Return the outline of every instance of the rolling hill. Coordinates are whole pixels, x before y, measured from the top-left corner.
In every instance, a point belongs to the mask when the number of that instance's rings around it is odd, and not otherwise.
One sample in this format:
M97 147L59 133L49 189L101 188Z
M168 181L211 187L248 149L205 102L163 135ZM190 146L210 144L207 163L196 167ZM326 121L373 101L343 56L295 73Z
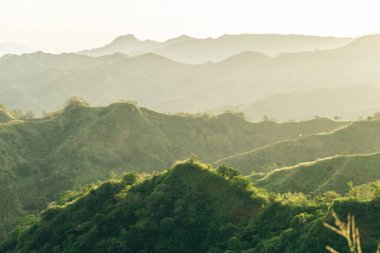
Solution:
M8 107L12 109L32 110L35 114L59 109L70 96L81 96L95 106L108 104L121 99L137 100L141 105L162 112L200 112L233 104L248 103L279 93L307 92L319 88L338 87L356 84L380 84L380 76L377 70L380 66L380 35L374 35L360 38L343 47L329 50L283 54L277 57L268 57L261 53L246 51L220 62L195 65L179 63L151 53L133 57L117 54L98 57L70 54L53 55L40 53L18 56L7 56L0 59L0 100Z
M252 171L259 172L268 172L276 168L287 166L297 165L298 163L309 162L319 159L337 155L367 154L379 151L380 147L380 140L379 136L380 126L380 119L376 119L354 122L349 125L328 133L306 136L301 136L297 139L284 141L273 144L228 158L220 160L215 164L224 164L242 169L246 174Z
M37 212L46 207L47 203L56 199L63 191L108 177L111 172L138 171L142 172L156 170L167 167L178 159L183 159L195 154L201 159L210 162L242 151L260 147L276 141L295 138L301 134L305 135L332 130L347 123L337 122L326 119L319 119L305 122L276 124L272 122L252 123L245 121L242 115L229 113L217 116L170 115L157 113L130 103L116 103L106 107L90 108L83 100L71 99L64 110L43 118L20 120L0 125L0 194L9 197L1 199L0 222L2 232L11 228L18 218L26 214Z
M335 156L307 163L300 164L295 166L278 169L271 172L262 179L255 182L255 185L262 187L270 191L279 192L304 192L302 193L334 191L345 194L350 190L347 183L352 181L354 185L366 184L373 181L380 180L380 153L365 155L357 155Z
M325 246L330 245L337 249L345 249L345 241L323 227L322 222L332 222L329 209L336 210L341 217L350 212L356 216L361 232L363 250L369 251L375 248L380 236L378 214L379 196L373 196L368 199L336 198L332 205L330 200L317 201L301 195L272 195L253 187L245 180L238 176L227 178L220 171L192 161L177 164L166 172L143 179L135 174L127 174L121 178L106 182L97 187L89 187L84 192L75 192L43 212L40 220L18 230L0 245L0 251L5 253L48 252L114 252L186 252L190 253L209 252L242 252L275 253L325 252ZM373 185L373 190L378 192L380 185Z

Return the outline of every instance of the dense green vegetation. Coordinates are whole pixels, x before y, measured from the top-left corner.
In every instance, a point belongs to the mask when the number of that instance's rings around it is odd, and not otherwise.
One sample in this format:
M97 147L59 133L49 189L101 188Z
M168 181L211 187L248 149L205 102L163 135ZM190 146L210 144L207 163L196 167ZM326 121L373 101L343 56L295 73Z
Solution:
M376 118L370 120L358 121L329 133L325 133L307 136L301 136L295 139L280 142L247 152L219 161L218 164L224 164L241 169L246 173L253 171L258 172L268 172L276 168L296 165L300 163L313 161L319 159L339 155L366 154L377 152L380 148L380 120Z
M31 225L21 227L0 245L0 252L16 253L97 252L101 253L134 252L245 252L276 253L325 252L325 244L345 252L345 241L322 226L323 221L332 222L330 211L335 210L342 218L349 212L356 216L358 225L361 230L363 251L369 252L375 248L380 239L379 223L380 207L380 183L370 185L370 194L359 197L358 189L354 189L348 196L342 197L332 193L321 195L307 196L300 194L271 194L254 187L235 170L223 166L215 170L209 167L190 160L179 164L165 172L148 176L141 176L131 173L104 183L99 186L90 186L79 192L68 192L60 201L43 212L40 218Z
M152 171L170 166L174 161L188 157L193 154L208 162L233 154L271 143L275 141L294 138L300 134L309 134L333 129L345 123L335 122L325 119L296 123L277 124L272 122L266 122L255 124L247 122L240 114L225 114L218 116L165 115L157 113L130 103L116 103L106 107L93 108L87 107L85 102L73 99L64 110L40 119L26 119L0 125L0 194L5 197L0 199L0 234L10 229L18 218L26 214L36 213L45 208L48 202L55 200L62 191L106 178L111 172L120 173L126 171Z
M306 193L315 192L336 191L340 193L347 193L350 189L346 183L351 181L355 185L359 185L378 180L380 180L380 153L374 153L376 154L362 155L336 156L294 166L285 168L277 169L270 173L260 180L254 181L257 185L271 191L278 192L301 192Z

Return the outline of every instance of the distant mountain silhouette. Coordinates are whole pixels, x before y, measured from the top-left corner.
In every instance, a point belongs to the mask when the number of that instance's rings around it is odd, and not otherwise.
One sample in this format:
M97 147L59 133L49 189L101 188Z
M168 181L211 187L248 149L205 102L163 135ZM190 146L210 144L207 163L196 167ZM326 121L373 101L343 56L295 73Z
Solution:
M17 55L25 53L30 53L34 50L32 50L23 45L16 43L0 43L0 57L7 54L17 54Z
M308 52L288 53L275 57L270 57L258 52L244 51L219 62L194 65L176 62L165 57L152 53L129 57L119 53L98 57L92 57L75 54L66 54L54 55L40 52L21 56L10 55L0 58L0 99L8 108L15 109L31 110L37 113L59 109L70 96L82 96L93 105L104 105L120 99L135 100L144 106L163 112L200 112L235 104L249 104L277 93L306 93L316 89L348 86L358 84L380 84L380 38L376 35L360 38L341 48ZM131 35L119 40L137 41ZM330 112L339 116L344 114L332 108ZM291 106L292 101L286 106ZM300 117L296 115L290 118Z
M264 117L269 119L281 121L305 120L314 118L320 116L348 120L355 120L361 117L366 117L380 111L380 86L363 84L361 85L353 85L334 88L321 88L301 93L293 93L289 94L285 93L277 94L259 100L253 103L227 106L208 111L209 113L218 114L226 111L243 112L247 119L253 121L261 121Z
M99 56L116 53L124 53L130 55L136 55L151 52L166 57L175 61L194 64L204 63L209 61L216 62L245 51L256 51L271 56L276 56L282 53L286 53L321 50L336 48L340 47L352 41L352 38L319 37L315 36L291 35L263 34L243 34L241 35L226 35L216 38L197 39L184 35L166 41L162 43L149 40L142 41L137 39L132 35L121 36L117 38L111 43L103 47L95 49L79 52L91 56Z

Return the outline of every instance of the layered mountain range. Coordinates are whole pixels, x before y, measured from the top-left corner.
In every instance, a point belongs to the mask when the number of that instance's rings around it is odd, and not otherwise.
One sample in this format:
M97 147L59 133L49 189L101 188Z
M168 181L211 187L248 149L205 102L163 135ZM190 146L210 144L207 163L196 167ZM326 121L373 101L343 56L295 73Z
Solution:
M320 92L314 90L323 88L340 87L339 94L349 93L348 97L355 97L356 92L351 85L378 85L380 77L378 71L380 63L379 50L380 40L378 35L361 37L339 48L305 52L285 53L275 57L267 56L261 52L245 51L216 63L208 63L195 65L177 62L153 53L149 53L130 57L120 53L97 57L74 54L53 55L40 52L18 56L9 55L0 58L0 101L12 109L30 110L41 116L41 111L49 112L60 109L71 96L79 96L85 98L92 106L105 105L121 99L135 100L140 104L161 112L197 112L208 111L236 104L251 104L277 93L291 94L295 92L311 94L312 100L318 100ZM368 108L377 108L378 103L360 102L355 116L367 116ZM353 109L348 106L341 109L336 107L330 110L323 110L331 115L343 116ZM310 118L302 112L286 113L286 120ZM270 117L278 117L278 113L267 111ZM254 120L262 116L264 112L257 117L249 116ZM327 104L334 104L331 97ZM302 106L302 101L295 105ZM289 102L288 107L293 105Z

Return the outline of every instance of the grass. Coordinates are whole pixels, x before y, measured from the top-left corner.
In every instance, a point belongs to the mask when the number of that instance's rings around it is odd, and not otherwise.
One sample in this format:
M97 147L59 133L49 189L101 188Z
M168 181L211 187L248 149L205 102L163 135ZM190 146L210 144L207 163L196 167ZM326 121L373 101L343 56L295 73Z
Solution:
M375 153L364 155L340 155L322 159L312 162L304 163L294 166L276 169L269 173L263 178L256 179L255 184L270 191L281 192L302 192L306 193L315 192L335 191L342 194L347 193L349 189L347 183L351 181L355 185L365 184L373 181L380 180L380 153Z
M222 160L215 164L224 164L241 169L248 174L253 171L258 172L268 172L276 168L291 166L301 163L313 161L320 159L337 155L343 155L366 154L376 152L380 149L380 120L373 120L369 121L359 121L340 128L329 133L317 134L301 137L272 144Z

